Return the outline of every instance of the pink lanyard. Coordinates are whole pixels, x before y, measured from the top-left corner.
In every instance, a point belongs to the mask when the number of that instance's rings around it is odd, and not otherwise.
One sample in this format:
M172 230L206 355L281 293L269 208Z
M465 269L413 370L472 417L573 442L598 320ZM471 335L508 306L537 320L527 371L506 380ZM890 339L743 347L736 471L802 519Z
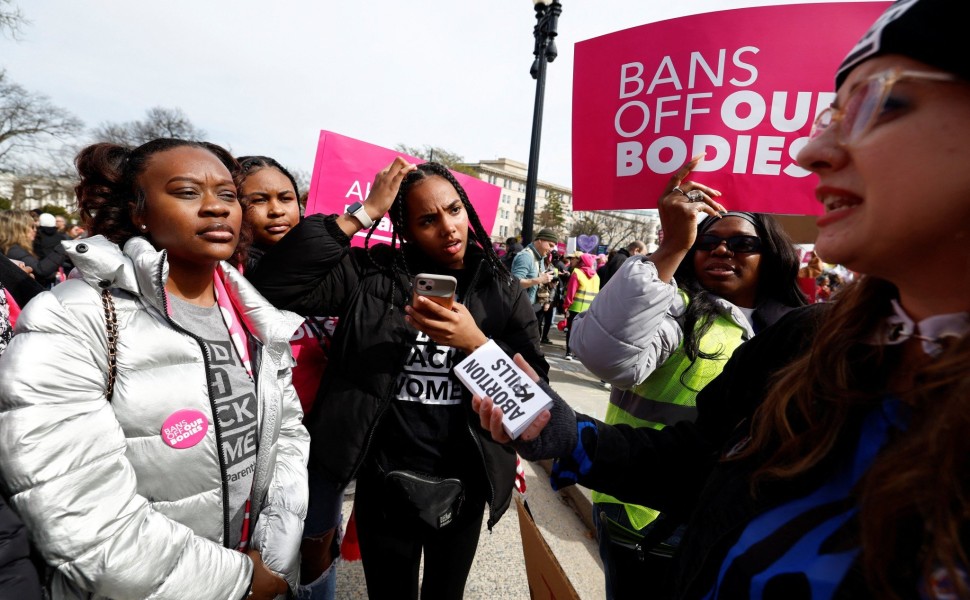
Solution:
M231 340L245 369L252 379L253 375L252 364L250 359L249 348L247 341L247 334L241 323L241 315L234 305L222 279L217 270L214 275L214 290L217 303L230 335Z

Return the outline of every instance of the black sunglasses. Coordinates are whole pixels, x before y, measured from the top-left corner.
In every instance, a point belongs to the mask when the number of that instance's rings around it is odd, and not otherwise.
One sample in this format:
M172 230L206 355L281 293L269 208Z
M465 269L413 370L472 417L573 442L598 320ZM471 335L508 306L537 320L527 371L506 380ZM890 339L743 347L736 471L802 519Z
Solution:
M760 252L762 245L761 239L756 236L744 235L731 236L727 238L722 238L712 234L705 234L698 237L695 243L695 249L710 252L720 246L722 242L726 243L727 247L731 252L738 253L755 253Z

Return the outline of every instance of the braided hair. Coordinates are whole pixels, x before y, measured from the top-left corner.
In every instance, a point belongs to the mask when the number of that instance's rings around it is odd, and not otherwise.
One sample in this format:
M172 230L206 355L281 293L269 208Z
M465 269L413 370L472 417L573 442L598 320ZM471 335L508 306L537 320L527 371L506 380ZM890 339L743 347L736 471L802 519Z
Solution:
M483 251L486 269L502 283L511 286L514 282L512 275L496 254L490 239L464 189L447 167L437 162L427 162L420 165L413 171L406 175L394 200L387 214L392 226L390 247L395 250L390 261L382 260L376 254L377 248L371 248L370 241L377 224L371 227L365 239L365 245L371 263L391 279L392 284L388 299L389 307L402 276L409 287L412 278L404 252L404 233L407 229L407 198L415 186L426 179L437 176L443 178L454 187L468 216L469 224L468 244L474 243ZM400 292L405 304L411 290L402 287ZM468 289L473 289L482 270L478 269Z

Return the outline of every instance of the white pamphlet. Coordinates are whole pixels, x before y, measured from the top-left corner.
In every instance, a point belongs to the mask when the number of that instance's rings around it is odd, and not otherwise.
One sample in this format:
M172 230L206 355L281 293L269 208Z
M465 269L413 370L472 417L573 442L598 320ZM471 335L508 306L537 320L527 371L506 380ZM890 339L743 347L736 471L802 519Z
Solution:
M503 428L511 438L516 439L541 411L552 406L553 401L492 339L482 346L454 367L455 374L467 388L480 397L490 397L496 408L503 412Z

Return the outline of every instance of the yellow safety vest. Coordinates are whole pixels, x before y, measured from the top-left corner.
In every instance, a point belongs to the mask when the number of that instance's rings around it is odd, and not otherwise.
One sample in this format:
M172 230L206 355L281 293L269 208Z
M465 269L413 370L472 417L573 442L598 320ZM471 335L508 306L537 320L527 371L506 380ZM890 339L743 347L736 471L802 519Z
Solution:
M699 342L700 352L707 354L716 354L718 358L708 359L699 357L692 365L684 350L683 340L676 351L644 381L629 390L613 390L604 420L608 424L626 424L635 427L649 427L659 429L682 420L694 420L696 416L696 397L699 391L721 373L726 362L742 342L745 331L728 317L719 314L712 326ZM630 523L638 532L660 515L656 510L642 506L624 503L604 493L592 491L593 503L623 503ZM640 477L649 477L650 473L636 473L630 475ZM686 302L686 293L679 291Z
M587 277L585 273L579 268L574 271L577 277L579 286L573 302L567 309L571 312L575 312L580 313L586 311L589 307L598 293L600 286L600 280L598 275L595 275L591 278Z

